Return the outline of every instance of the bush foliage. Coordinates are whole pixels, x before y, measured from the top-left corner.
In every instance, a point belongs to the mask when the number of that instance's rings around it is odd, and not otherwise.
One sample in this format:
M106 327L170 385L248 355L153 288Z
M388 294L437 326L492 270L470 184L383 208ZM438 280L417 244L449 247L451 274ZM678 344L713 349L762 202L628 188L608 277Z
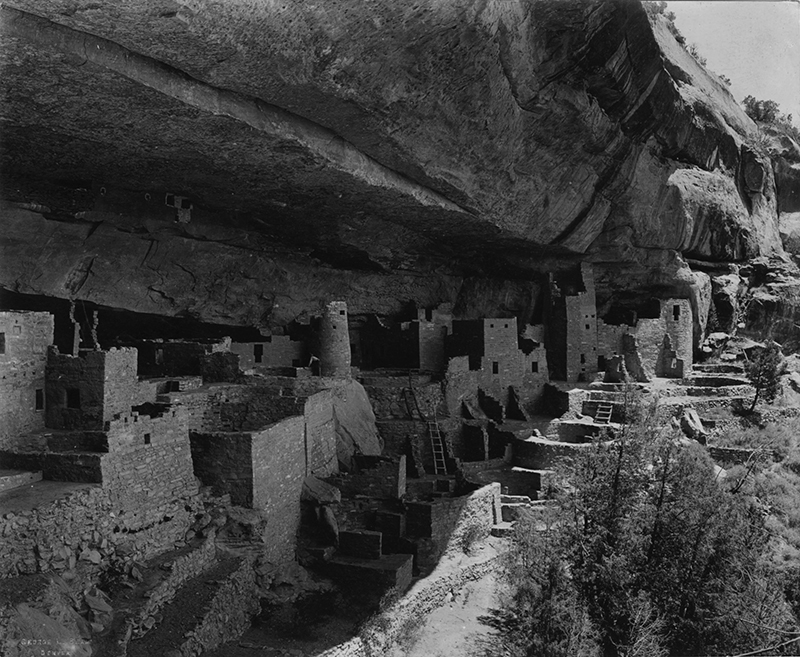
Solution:
M645 413L613 443L598 442L576 461L570 477L571 486L547 523L520 520L505 569L509 600L483 620L498 631L493 645L484 646L484 654L500 657L596 655L725 655L770 648L770 654L793 654L799 629L784 571L776 562L766 515L756 493L775 481L758 482L752 469L743 469L721 480L704 448L657 426L654 413Z

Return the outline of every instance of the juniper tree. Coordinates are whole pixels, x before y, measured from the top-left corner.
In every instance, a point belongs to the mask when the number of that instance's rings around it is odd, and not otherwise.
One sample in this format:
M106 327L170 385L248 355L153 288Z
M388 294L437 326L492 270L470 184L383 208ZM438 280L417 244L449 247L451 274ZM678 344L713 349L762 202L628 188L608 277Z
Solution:
M769 340L765 345L745 366L745 374L755 389L755 394L749 412L753 412L759 399L763 399L769 403L775 400L780 390L780 376L786 372L786 365L780 347L776 342Z

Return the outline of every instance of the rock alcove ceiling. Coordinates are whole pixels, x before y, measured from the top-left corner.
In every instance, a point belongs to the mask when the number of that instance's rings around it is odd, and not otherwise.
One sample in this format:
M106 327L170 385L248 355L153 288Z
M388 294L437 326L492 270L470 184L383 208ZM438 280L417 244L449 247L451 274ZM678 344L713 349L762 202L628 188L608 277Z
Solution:
M352 313L397 316L411 301L422 307L454 302L462 316L529 315L548 274L588 259L596 264L599 297L604 302L662 294L698 297L698 277L690 267L717 271L757 256L781 254L775 175L769 161L747 146L755 127L720 82L678 45L663 23L651 24L639 3L483 1L272 3L259 2L15 0L2 4L2 257L0 288L16 294L83 300L99 306L268 329L306 318L331 298L346 298Z

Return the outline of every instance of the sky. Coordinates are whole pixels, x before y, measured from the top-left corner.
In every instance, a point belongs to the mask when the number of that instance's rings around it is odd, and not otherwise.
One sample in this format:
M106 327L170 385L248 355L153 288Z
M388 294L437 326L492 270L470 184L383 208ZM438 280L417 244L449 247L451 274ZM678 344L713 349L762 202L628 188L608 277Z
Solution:
M726 75L732 82L730 90L739 103L748 94L760 100L775 100L780 106L781 114L792 114L794 125L800 127L800 0L781 1L763 0L739 1L711 0L669 0L667 10L676 13L675 24L689 43L696 43L699 52L707 61L707 67L716 73Z

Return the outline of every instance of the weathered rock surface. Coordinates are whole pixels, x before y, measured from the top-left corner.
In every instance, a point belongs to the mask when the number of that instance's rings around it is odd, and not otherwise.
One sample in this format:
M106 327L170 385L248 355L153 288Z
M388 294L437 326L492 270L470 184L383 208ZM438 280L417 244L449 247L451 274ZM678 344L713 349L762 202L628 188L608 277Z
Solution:
M528 2L513 0L404 3L205 4L169 1L14 0L4 4L0 46L4 60L3 196L15 204L1 211L4 247L0 287L18 292L90 300L105 306L240 325L272 326L303 318L332 298L346 298L351 311L395 315L409 300L426 307L447 301L468 314L528 313L539 278L585 257L596 263L600 300L639 294L686 296L705 308L707 288L688 267L683 256L710 263L741 261L782 251L776 215L795 207L790 184L777 193L775 179L794 180L792 153L776 170L752 143L755 128L720 82L678 45L661 20L651 26L642 7L631 2ZM186 198L190 208L176 209L171 194Z
M378 433L375 421L375 416L366 391L359 382L351 380L333 388L333 405L336 424L337 448L337 455L340 465L346 469L352 468L352 458L355 453L370 455L381 455L383 448L383 441Z

